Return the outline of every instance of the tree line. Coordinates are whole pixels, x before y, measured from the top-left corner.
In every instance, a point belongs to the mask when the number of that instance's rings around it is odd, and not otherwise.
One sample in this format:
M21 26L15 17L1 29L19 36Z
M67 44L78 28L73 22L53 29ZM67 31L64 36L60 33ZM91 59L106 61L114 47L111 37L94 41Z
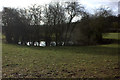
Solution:
M76 36L73 32L76 28L78 26L80 33L78 33L79 36L79 34L83 36L84 37L78 36L80 37L80 41L86 44L91 43L89 44L98 43L102 41L102 34L106 32L112 27L118 28L118 24L117 22L119 19L119 17L112 15L112 11L110 9L106 8L98 8L94 14L91 14L85 10L85 9L82 5L77 2L68 2L62 3L56 2L54 3L47 4L43 6L39 5L36 5L36 4L30 7L22 9L18 9L6 7L5 6L2 12L3 32L4 33L6 37L6 41L9 43L13 43L17 44L19 42L25 43L28 42L39 42L42 40L46 42L46 46L50 46L50 42L53 41L57 42L56 43L56 46L58 46L62 45L62 42L64 42L64 45L69 45L69 41L73 40L71 39L73 35ZM75 19L75 17L81 18L75 22L73 22L73 19Z

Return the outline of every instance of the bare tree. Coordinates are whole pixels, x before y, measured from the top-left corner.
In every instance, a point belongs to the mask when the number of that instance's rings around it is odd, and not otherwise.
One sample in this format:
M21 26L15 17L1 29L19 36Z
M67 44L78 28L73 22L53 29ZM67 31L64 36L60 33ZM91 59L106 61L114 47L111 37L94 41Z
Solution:
M108 7L101 6L101 7L95 10L95 16L97 17L101 17L99 16L103 17L107 17L112 15L112 10Z
M59 2L55 3L54 4L52 3L48 5L45 9L45 17L44 15L45 19L45 24L46 24L52 29L48 29L52 31L49 32L51 32L51 36L55 35L54 36L55 39L54 39L56 42L56 46L58 44L58 40L59 42L61 38L59 37L62 37L63 32L62 31L64 30L61 30L63 26L60 25L64 23L65 23L66 18L65 15L64 9L62 5L61 6Z
M74 17L81 15L83 15L84 11L84 7L80 4L77 2L66 2L67 4L66 8L65 8L68 15L68 21L67 19L68 23L68 24L66 28L65 34L65 38L63 39L65 39L65 43L67 43L69 38L71 35L71 34L75 27L75 25L73 26L71 26L72 21Z
M18 10L13 8L9 8L5 7L3 11L2 19L4 26L3 26L5 30L6 34L5 32L7 42L10 43L17 43L18 42L20 37L20 32L22 31L17 31L21 29L20 24L21 26L21 19L20 19Z
M28 12L29 19L31 19L31 25L40 25L41 23L42 18L41 15L42 11L41 10L41 6L39 5L34 4L32 7L29 7Z
M28 8L27 13L28 19L30 20L30 24L29 28L31 33L30 38L31 36L31 40L34 44L35 41L40 41L41 35L42 34L40 30L41 25L40 27L42 19L42 7L39 5L34 4L34 5Z

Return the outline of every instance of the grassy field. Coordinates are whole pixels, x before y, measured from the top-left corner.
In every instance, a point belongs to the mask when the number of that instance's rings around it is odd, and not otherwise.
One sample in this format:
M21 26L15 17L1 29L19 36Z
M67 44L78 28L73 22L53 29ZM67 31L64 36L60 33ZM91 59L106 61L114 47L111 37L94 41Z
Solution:
M31 47L23 46L8 44L3 43L3 51L2 55L3 61L2 65L3 69L3 78L39 78L37 77L44 78L49 78L53 77L58 78L67 78L65 77L74 78L96 78L94 77L101 78L108 78L113 77L120 76L118 73L119 73L118 60L118 44L99 45L95 46L84 46L62 47Z
M104 38L107 39L120 39L120 33L111 33L103 35Z

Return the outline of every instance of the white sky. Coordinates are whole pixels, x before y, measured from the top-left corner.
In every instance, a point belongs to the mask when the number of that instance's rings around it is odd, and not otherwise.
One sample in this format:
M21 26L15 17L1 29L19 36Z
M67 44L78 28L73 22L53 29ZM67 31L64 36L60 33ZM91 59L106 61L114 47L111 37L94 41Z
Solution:
M66 2L64 1L70 1L70 0L4 0L0 0L0 11L2 11L2 8L5 7L9 7L22 8L30 6L33 4L40 4L41 5L49 3L52 1L57 1L64 2L62 1ZM86 9L92 13L94 12L94 10L102 5L109 7L114 11L114 14L118 14L118 1L120 0L77 0L77 1L81 1L80 2ZM76 0L71 0L72 1L74 1Z

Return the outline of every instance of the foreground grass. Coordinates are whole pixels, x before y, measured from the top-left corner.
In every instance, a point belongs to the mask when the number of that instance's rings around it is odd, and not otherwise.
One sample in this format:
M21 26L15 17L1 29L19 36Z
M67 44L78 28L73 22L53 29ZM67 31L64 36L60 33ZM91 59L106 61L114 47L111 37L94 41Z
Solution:
M2 53L3 59L3 66L2 64L3 70L3 78L16 78L14 77L21 78L35 78L40 77L47 78L51 77L60 78L66 77L85 78L99 77L98 78L114 77L119 76L118 71L119 71L118 64L118 45L116 44L104 45L92 46L66 47L31 47L15 45L7 44L3 43L3 55Z

